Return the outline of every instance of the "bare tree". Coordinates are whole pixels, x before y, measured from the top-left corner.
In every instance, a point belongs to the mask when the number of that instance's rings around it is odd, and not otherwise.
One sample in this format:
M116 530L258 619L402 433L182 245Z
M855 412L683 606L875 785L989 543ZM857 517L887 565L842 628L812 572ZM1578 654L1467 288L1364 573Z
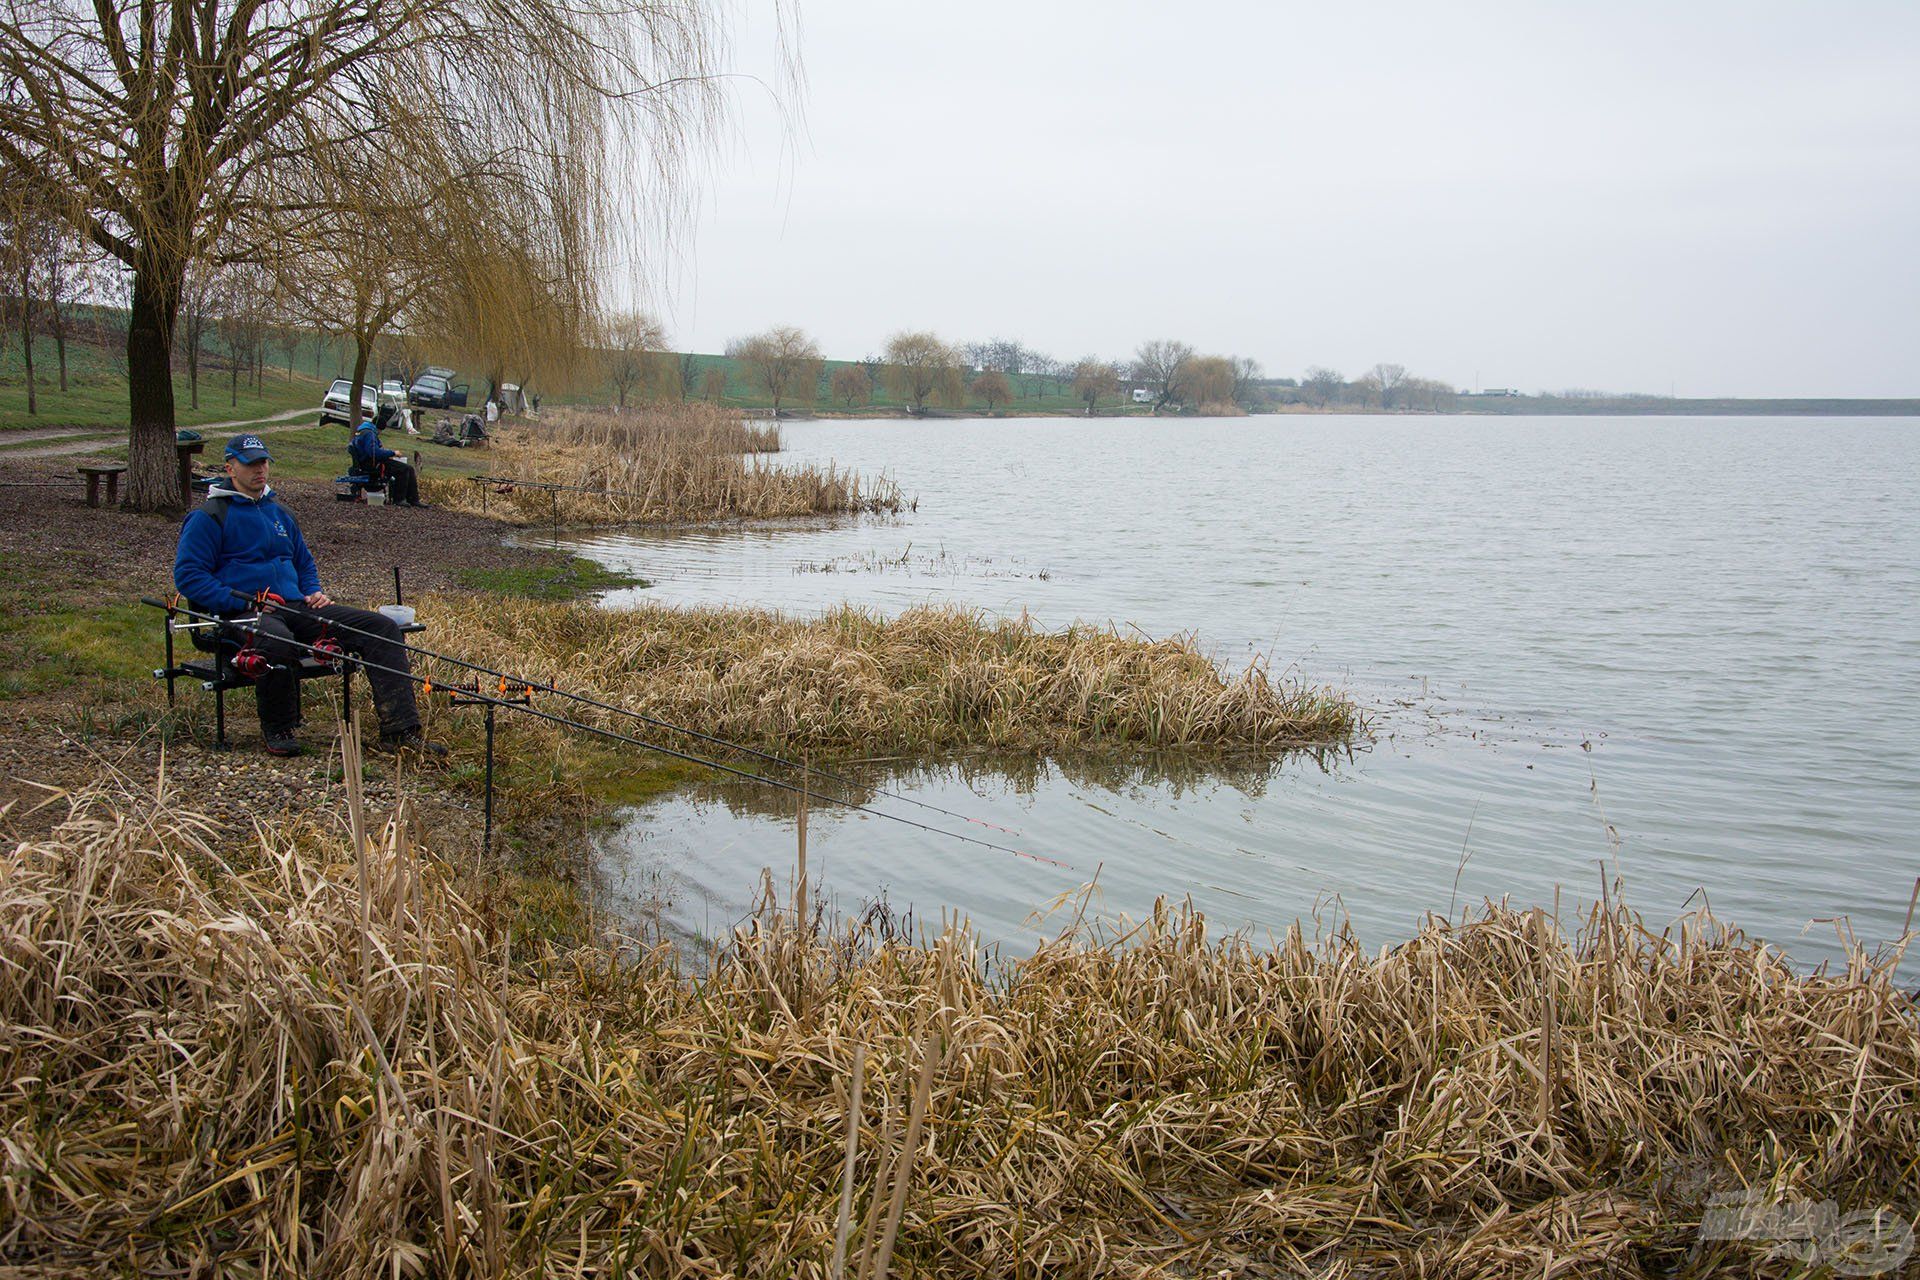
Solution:
M1375 365L1359 380L1360 384L1383 410L1393 408L1408 377L1407 369L1402 365L1384 362Z
M605 325L601 342L604 354L607 378L615 391L617 408L625 410L630 393L645 379L649 354L662 350L666 341L664 328L654 317L642 311L626 311L613 316Z
M1074 368L1073 392L1085 403L1088 417L1094 415L1101 400L1118 393L1118 372L1113 364L1093 357L1085 357Z
M681 353L677 356L679 389L680 399L685 400L693 394L699 369L698 355L690 351Z
M1407 407L1432 412L1440 412L1452 409L1456 403L1456 391L1451 385L1437 380L1414 377L1406 380L1402 389L1403 400Z
M973 379L970 387L972 394L985 402L988 415L993 414L997 406L1009 403L1012 398L1012 389L1007 375L999 370L988 369Z
M883 355L869 353L857 362L867 375L871 395L877 395L886 387L887 366Z
M1042 352L1022 347L1019 352L1021 368L1007 371L1015 377L1022 394L1029 398L1038 398L1044 395L1052 384L1071 376L1074 368Z
M716 404L726 396L726 375L722 368L715 366L707 369L703 377L702 390L703 398Z
M1151 389L1155 396L1153 409L1156 414L1171 405L1183 402L1188 398L1187 382L1195 352L1189 344L1173 340L1154 340L1142 344L1135 355L1133 376Z
M924 414L927 400L937 393L950 403L959 400L961 392L960 352L930 331L902 331L890 337L885 352L888 382L897 397L908 402L915 416Z
M51 254L50 243L59 237L58 226L44 199L31 189L0 181L0 282L0 303L4 304L9 328L17 324L21 343L27 396L27 413L38 414L38 389L35 362L36 304L46 282L46 265Z
M1346 384L1343 375L1337 371L1326 367L1315 366L1308 368L1300 384L1310 400L1318 407L1325 408Z
M1230 356L1229 361L1232 373L1232 400L1243 407L1251 409L1255 386L1262 374L1262 365L1257 359L1241 356Z
M214 322L223 294L222 268L210 263L198 263L183 274L177 297L178 322L175 332L181 347L181 356L186 366L190 391L190 407L196 411L200 408L199 393L199 373L209 328Z
M264 270L237 265L222 270L214 277L212 306L216 313L215 332L228 366L230 407L237 406L237 395L242 371L246 369L257 388L257 362L268 326L266 318L273 285Z
M287 368L287 381L291 381L294 375L295 358L304 336L301 326L288 313L283 303L278 312L280 317L273 326L273 341L285 357Z
M861 364L852 363L839 366L832 374L830 384L832 395L843 403L849 411L857 406L868 403L871 397L873 385L869 375Z
M59 388L63 393L69 390L67 352L67 342L71 309L92 287L98 266L96 258L60 219L50 216L43 219L37 240L30 238L25 244L36 249L39 257L40 302L46 319L46 327L55 344Z
M762 333L739 339L728 345L727 354L745 365L751 375L771 398L774 416L779 417L783 400L815 385L822 357L818 343L794 326L777 326Z
M583 6L548 0L312 0L297 5L211 0L158 5L149 0L32 0L0 7L0 158L9 176L56 201L83 236L133 270L127 349L130 421L127 505L140 511L178 508L170 350L188 264L208 258L266 260L286 233L347 192L297 180L314 153L421 155L420 141L458 137L489 140L499 165L518 169L544 196L534 213L580 279L592 279L602 244L622 223L611 167L637 151L651 160L642 173L671 192L690 144L704 142L717 118L716 17L706 0L666 8L621 0Z

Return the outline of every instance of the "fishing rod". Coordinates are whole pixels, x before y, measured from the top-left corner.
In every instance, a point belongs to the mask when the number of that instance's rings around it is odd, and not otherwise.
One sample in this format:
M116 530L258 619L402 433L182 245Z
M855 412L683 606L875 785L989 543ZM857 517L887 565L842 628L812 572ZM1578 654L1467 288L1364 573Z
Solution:
M1018 837L1021 832L877 786L869 787L859 781L823 769L581 694L559 688L550 682L532 682L523 677L414 645L402 640L390 641L412 655L445 663L534 691L551 694L577 703L623 716L662 730L676 732L718 747L736 751L788 770L824 778L847 788L874 790L877 794L952 818ZM339 631L373 639L386 640L384 635L327 618L297 602L279 601L272 607L305 616ZM232 595L253 605L260 603L253 597L229 588Z
M1070 863L940 828L825 792L817 792L801 786L632 736L537 709L526 703L483 693L476 682L472 687L441 685L441 692L459 694L481 704L514 710L557 725L637 747L802 796L814 796L847 809L890 820L922 831L1059 868L1071 869ZM249 635L289 645L326 662L339 662L344 656L338 648L321 642L312 644L261 629L259 615L225 618L176 602L172 604L144 596L140 603L172 613L177 612L205 623L220 624ZM435 691L432 680L405 669L390 667L354 654L351 660L364 670L388 673L421 686L429 696Z

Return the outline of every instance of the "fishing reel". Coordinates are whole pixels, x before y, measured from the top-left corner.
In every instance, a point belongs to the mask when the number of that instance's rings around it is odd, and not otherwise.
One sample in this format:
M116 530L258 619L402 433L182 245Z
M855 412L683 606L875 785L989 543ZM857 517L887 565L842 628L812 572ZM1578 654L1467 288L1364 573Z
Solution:
M259 680L267 674L270 664L266 656L258 649L248 645L235 654L230 661L230 666L235 673L248 680Z
M338 665L345 657L345 652L338 640L330 636L322 636L316 640L312 646L313 657L323 662Z

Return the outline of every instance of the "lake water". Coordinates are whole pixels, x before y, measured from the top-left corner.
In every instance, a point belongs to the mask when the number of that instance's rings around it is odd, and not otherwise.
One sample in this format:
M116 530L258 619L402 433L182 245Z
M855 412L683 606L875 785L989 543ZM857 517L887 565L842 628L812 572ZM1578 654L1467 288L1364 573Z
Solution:
M1100 873L1093 913L1139 918L1157 895L1190 896L1219 926L1267 931L1346 918L1371 945L1404 936L1422 916L1496 897L1573 909L1597 896L1604 868L1656 925L1702 905L1812 964L1837 955L1835 920L1872 945L1899 936L1920 867L1920 424L1897 419L1383 418L1328 416L1211 420L865 422L787 425L784 465L827 461L894 476L920 505L901 519L590 538L582 552L655 581L650 599L815 611L847 600L890 613L927 601L955 602L1056 625L1093 620L1157 637L1189 631L1227 669L1268 654L1273 668L1341 687L1373 710L1376 740L1350 757L1251 762L1198 773L1175 762L936 763L880 779L880 786L1020 831L1004 840L1072 864L1032 864L866 817L815 809L810 870L841 911L884 896L923 924L955 911L1012 946L1038 928L1031 915ZM652 899L673 928L715 934L742 917L763 865L788 875L795 845L790 800L718 787L671 797L637 812L603 847L606 895L623 910ZM903 816L984 833L896 803Z

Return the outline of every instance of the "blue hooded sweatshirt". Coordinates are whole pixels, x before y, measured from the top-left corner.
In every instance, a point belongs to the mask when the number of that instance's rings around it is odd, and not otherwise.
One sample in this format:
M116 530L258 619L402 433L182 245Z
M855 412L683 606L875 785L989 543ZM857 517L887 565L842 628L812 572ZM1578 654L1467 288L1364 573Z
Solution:
M292 513L278 504L270 487L257 501L222 485L209 490L207 504L190 513L183 524L174 565L174 586L195 607L206 612L231 613L245 610L248 600L263 589L295 601L320 590L318 569ZM217 521L208 509L214 501L226 503L225 522Z
M398 456L397 451L383 447L375 424L370 421L363 421L352 436L349 445L349 453L355 467L368 474L372 473L378 462Z

